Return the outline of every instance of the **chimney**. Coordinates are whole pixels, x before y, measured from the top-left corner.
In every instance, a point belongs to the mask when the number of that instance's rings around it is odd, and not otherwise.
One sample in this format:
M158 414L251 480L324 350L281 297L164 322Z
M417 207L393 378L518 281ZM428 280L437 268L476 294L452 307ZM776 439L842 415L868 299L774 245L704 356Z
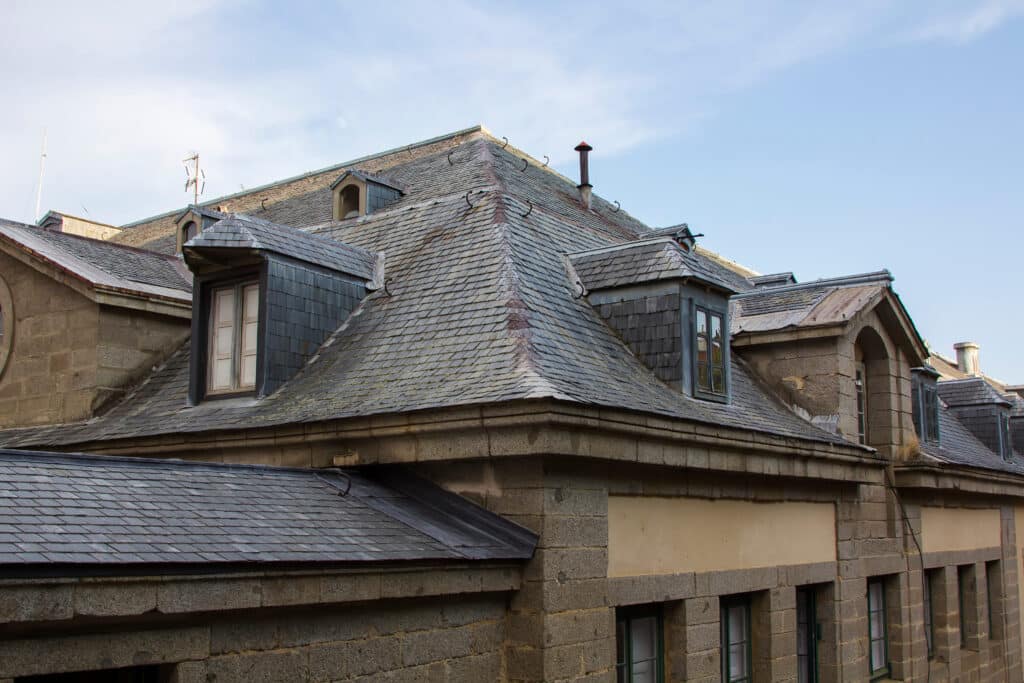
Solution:
M590 209L591 205L592 186L589 181L588 154L593 148L587 142L583 141L573 149L579 153L580 159L580 183L578 187L580 194L582 204L586 209Z
M958 369L966 374L973 376L980 376L979 358L978 353L980 346L974 342L962 342L954 345L956 352Z

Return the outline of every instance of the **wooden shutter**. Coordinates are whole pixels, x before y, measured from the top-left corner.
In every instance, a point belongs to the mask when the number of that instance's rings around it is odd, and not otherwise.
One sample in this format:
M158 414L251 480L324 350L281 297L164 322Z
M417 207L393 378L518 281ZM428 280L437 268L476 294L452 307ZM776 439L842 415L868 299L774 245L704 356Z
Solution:
M255 386L257 359L258 322L259 304L259 290L257 284L246 285L242 290L243 303L241 321L239 373L239 388L251 388Z

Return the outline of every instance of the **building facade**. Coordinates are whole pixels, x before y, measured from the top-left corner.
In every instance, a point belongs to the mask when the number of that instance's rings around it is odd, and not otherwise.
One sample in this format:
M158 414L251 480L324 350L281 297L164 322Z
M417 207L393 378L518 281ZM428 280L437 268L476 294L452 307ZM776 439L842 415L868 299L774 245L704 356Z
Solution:
M0 365L2 418L0 473L0 681L94 680L161 681L794 681L1022 681L1021 537L1024 533L1024 461L1013 439L1021 398L965 361L957 366L929 352L885 271L800 283L791 274L759 275L702 248L686 225L651 230L612 203L476 127L128 225L103 244L107 250L184 266L190 326L163 306L138 323L139 338L157 339L165 327L178 333L142 349L110 400L83 400L76 413L40 412L21 395L23 360L39 356L25 323L47 310L5 267L8 356ZM60 277L111 270L110 258L81 250ZM4 223L5 247L26 257L37 228ZM73 389L58 382L43 393L62 406Z

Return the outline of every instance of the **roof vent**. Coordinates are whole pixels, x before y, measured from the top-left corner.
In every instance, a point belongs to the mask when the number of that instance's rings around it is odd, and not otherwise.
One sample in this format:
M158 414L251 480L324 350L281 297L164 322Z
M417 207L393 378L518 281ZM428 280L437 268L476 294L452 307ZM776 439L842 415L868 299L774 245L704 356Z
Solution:
M954 345L956 351L957 361L957 366L960 371L971 376L980 376L979 357L979 353L980 345L975 342L961 342Z
M580 184L577 186L580 193L581 202L586 209L590 209L591 205L592 187L589 180L588 154L594 148L584 141L580 141L582 142L573 149L579 153L580 165Z

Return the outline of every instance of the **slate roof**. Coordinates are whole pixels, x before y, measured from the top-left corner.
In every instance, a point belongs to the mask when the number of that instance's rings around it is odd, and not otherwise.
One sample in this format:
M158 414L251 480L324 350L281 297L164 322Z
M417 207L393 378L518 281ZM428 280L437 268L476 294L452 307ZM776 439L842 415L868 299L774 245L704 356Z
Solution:
M33 226L0 219L0 240L6 241L44 261L95 286L130 291L140 294L180 300L191 301L191 276L175 257L76 235L46 230Z
M291 468L0 450L0 573L45 564L51 574L61 565L79 571L83 565L110 570L157 565L170 569L199 565L206 566L330 563L358 563L529 559L538 538L532 533L426 481L405 476Z
M279 225L263 219L242 215L231 215L208 227L184 245L184 252L207 248L238 248L269 251L368 280L373 279L377 255L370 251L290 227Z
M981 377L975 377L961 380L952 380L942 381L937 384L939 395L944 403L952 407L988 404L1010 405L1010 401L996 390Z
M653 239L642 239L633 243L629 243L570 254L570 259L578 277L589 291L667 279L695 279L715 286L728 292L746 291L752 287L744 278L714 261L706 258L695 250L689 251L679 246L673 238L660 237Z
M756 288L733 296L730 301L731 334L766 332L792 328L823 326L847 321L889 289L892 277L888 270L871 273L819 280L804 283Z
M726 405L689 398L655 378L585 300L574 298L564 255L641 240L648 228L596 195L590 211L582 208L574 182L528 159L525 171L522 156L483 134L446 148L388 166L387 173L410 191L382 212L338 222L331 221L330 188L304 195L288 208L303 224L322 219L310 232L386 255L388 287L370 294L305 368L268 398L207 402L187 407L188 349L183 347L120 404L88 423L0 432L0 443L10 446L68 445L139 436L262 427L420 410L545 398L585 405L611 407L821 442L846 443L800 418L759 385L739 359L733 361L732 403Z
M1024 475L1024 459L1016 455L1011 457L1010 461L1005 461L997 454L989 449L968 430L952 413L946 406L940 404L939 414L940 444L925 442L921 444L921 450L927 457L944 462L990 470ZM939 388L946 382L939 382Z

